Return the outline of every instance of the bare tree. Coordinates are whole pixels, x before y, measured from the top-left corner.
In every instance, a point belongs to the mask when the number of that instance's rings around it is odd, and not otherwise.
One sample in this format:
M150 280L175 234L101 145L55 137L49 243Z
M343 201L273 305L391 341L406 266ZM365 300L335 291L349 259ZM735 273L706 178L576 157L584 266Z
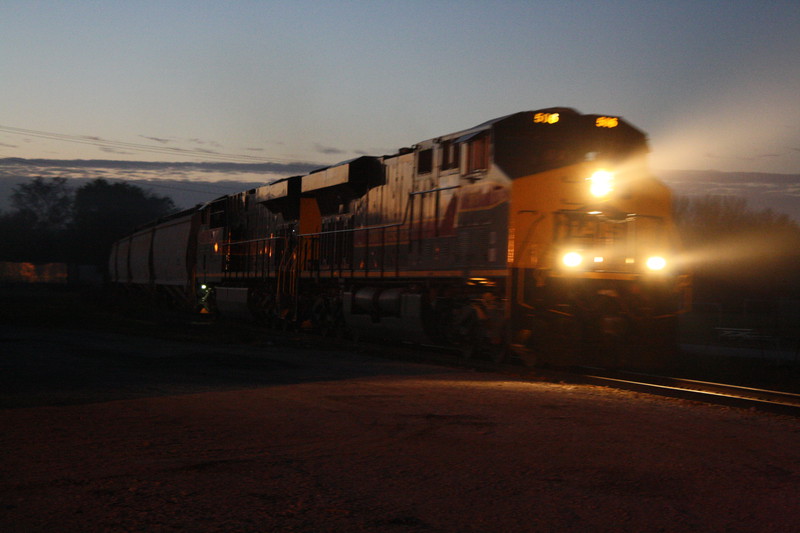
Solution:
M71 237L71 252L75 262L90 264L105 265L112 242L131 232L138 226L174 211L175 205L171 198L153 194L137 186L121 182L111 183L103 179L96 179L78 189L75 194L72 223L70 227Z
M699 298L720 301L740 300L744 298L770 299L788 296L797 296L800 289L800 276L797 271L800 264L800 227L787 215L769 209L757 210L749 207L745 198L728 196L705 196L690 198L677 198L675 204L675 218L685 246L687 263L695 274L695 293Z
M67 226L71 223L72 211L72 191L65 178L53 178L49 179L38 177L29 182L15 186L10 197L11 210L7 213L0 214L0 260L32 262L59 262L65 260Z
M73 197L73 192L69 186L66 178L50 178L36 177L29 183L22 184L15 186L10 198L10 203L14 211L36 229L57 232L65 229L71 221Z
M133 231L136 227L173 211L175 207L171 199L150 193L139 187L121 182L111 183L103 179L96 179L73 191L65 178L38 178L15 187L10 198L12 211L0 214L0 260L34 262L63 262L104 265L111 245L117 239Z

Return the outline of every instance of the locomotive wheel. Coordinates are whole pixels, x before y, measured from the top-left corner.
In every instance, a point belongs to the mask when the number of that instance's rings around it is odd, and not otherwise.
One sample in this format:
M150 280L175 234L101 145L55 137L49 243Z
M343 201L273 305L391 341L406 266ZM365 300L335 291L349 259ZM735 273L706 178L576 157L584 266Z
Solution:
M458 314L456 329L458 336L458 344L462 358L466 360L477 359L491 361L498 364L506 361L508 356L507 347L504 342L496 342L490 337L490 333L486 328L486 323L480 317L477 308L471 306L464 308ZM496 340L498 341L505 340L504 337Z
M468 306L464 306L453 311L452 320L452 334L454 342L458 347L462 359L469 360L476 358L479 352L478 347L480 343L480 331L481 327L479 318L476 310Z
M535 338L536 364L540 366L570 366L575 364L580 360L584 338L584 326L581 320L577 317L562 315L557 315L547 320L537 320L536 329L533 333Z
M274 298L268 290L261 288L250 290L248 305L251 313L257 322L268 327L274 322Z
M340 303L336 300L323 296L316 299L311 309L311 319L314 329L324 336L339 336L344 328L344 319Z
M484 353L488 359L497 364L501 364L505 362L509 359L509 353L506 343L500 342L502 343L488 343L485 347Z
M324 336L328 336L328 302L324 295L316 298L311 308L311 318L313 329Z

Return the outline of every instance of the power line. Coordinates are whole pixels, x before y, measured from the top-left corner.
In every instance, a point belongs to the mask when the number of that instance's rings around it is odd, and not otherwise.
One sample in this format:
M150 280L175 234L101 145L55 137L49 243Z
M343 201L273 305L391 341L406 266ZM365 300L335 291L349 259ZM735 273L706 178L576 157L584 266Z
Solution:
M215 190L209 189L205 190L179 186L171 185L167 185L159 183L155 183L149 180L140 180L116 177L110 179L133 183L140 187L142 186L166 189L203 194L216 195L222 195L227 194L228 190L224 186L219 186L219 190ZM212 182L207 184L214 186Z
M65 142L90 145L108 149L122 149L188 157L245 163L298 163L298 161L287 159L262 157L237 154L228 154L200 149L191 149L163 146L159 147L145 144L101 139L97 137L82 136L33 130L0 125L0 132L16 135L21 135Z
M192 182L185 182L189 186L184 186L184 182L178 181L162 180L154 181L150 178L132 178L121 175L117 175L110 177L96 178L92 178L88 176L61 176L69 180L90 181L97 179L104 179L113 182L120 182L133 184L138 187L146 188L167 189L189 193L208 195L210 197L222 196L240 191L238 188L234 191L224 182L217 183L212 181ZM265 184L267 181L243 181L241 182L233 182L237 185L244 186L257 187ZM163 183L160 181L168 181L170 184ZM199 185L204 186L203 188L197 186Z
M278 165L288 165L292 164L313 167L320 165L294 160L222 153L198 149L188 149L172 147L158 147L144 144L100 139L101 138L49 132L0 125L0 131L9 134L34 137L58 141L89 145L109 149L121 149L188 157L209 159L223 162L245 164L272 163ZM225 187L209 182L204 183L219 190L184 187L177 183L170 185L155 183L149 179L140 180L121 177L115 177L110 179L135 182L141 186L143 181L150 187L161 188L212 195L226 194Z

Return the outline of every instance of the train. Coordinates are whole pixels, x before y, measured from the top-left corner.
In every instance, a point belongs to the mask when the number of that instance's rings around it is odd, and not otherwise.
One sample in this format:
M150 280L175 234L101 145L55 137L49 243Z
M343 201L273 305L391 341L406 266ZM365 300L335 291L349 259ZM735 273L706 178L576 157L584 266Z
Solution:
M619 356L630 346L667 345L674 341L677 317L690 309L691 275L682 264L680 242L673 220L671 191L647 169L648 142L645 134L618 115L585 114L564 106L505 115L467 129L422 141L388 155L363 156L216 199L149 223L113 244L108 263L110 281L119 288L148 295L194 311L236 319L246 316L273 325L456 347L466 357L485 357L497 361L516 356L529 364L571 364Z

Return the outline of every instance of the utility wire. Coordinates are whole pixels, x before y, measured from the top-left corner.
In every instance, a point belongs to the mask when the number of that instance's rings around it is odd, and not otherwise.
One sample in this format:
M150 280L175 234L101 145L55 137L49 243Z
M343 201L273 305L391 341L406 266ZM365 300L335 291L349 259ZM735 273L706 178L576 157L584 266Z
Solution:
M149 187L167 189L204 194L218 195L225 194L229 192L228 188L220 185L218 190L206 189L201 189L155 183L149 180L138 180L126 178L110 178L112 179L134 184L141 187ZM212 187L215 186L213 182L206 183Z
M120 149L206 159L245 164L272 163L279 164L298 164L316 166L316 164L287 159L271 158L235 154L227 154L199 149L188 149L165 146L161 147L138 143L106 140L95 137L82 136L33 130L0 125L0 131L5 133L94 146L109 149ZM144 179L146 185L150 187L176 190L206 194L223 194L224 187L213 182L207 182L203 184L219 189L217 190L182 187L179 181L172 185L154 183L148 179ZM142 180L134 180L118 177L113 179L135 182L139 185Z
M261 157L237 154L228 154L200 149L189 149L163 146L161 147L144 144L100 139L96 137L82 136L48 132L13 127L0 125L0 132L16 135L20 135L81 144L85 144L108 149L122 149L146 152L226 161L230 162L249 163L296 163L300 162L287 159Z

